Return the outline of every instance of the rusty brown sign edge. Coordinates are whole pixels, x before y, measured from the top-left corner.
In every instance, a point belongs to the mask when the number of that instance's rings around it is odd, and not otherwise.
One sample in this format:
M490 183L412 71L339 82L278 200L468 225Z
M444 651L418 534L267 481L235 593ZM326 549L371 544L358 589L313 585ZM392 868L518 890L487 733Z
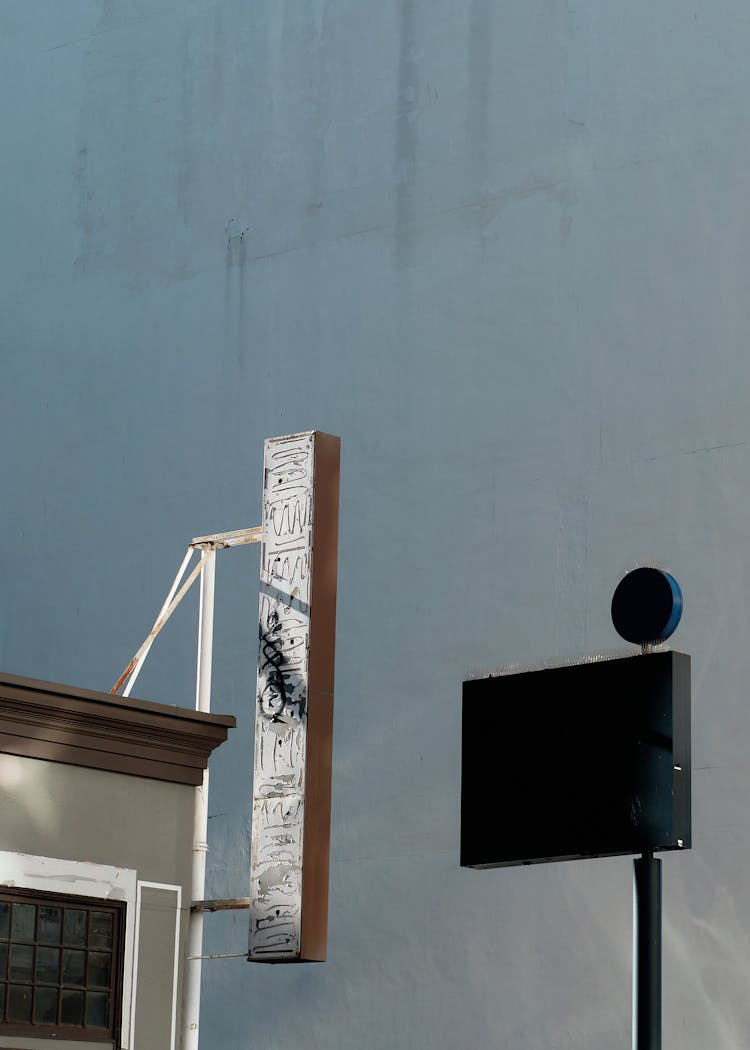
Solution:
M305 820L303 832L303 854L300 956L304 961L322 961L326 960L329 896L331 801L332 795L332 760L339 517L340 465L340 438L316 431L314 456L312 565L310 635L310 656L308 678L308 739L305 775Z

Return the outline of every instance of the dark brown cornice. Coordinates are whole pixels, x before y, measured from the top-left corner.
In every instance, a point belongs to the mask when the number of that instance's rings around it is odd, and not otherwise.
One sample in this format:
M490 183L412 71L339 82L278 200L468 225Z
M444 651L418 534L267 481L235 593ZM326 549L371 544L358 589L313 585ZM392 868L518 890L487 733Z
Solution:
M227 738L228 730L236 725L235 717L201 712L16 676L0 673L0 752L191 785L200 785L211 752Z

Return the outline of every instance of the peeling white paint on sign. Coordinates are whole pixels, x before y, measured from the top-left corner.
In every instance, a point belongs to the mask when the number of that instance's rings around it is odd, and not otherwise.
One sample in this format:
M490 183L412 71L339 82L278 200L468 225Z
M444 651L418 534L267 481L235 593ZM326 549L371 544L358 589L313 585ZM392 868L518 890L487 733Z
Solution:
M326 645L330 650L330 683L310 680L312 603L316 599L330 622L330 504L314 513L315 501L331 495L331 452L335 445L335 510L338 502L338 439L313 432L266 440L264 451L263 532L260 575L259 636L253 799L249 959L254 960L293 960L320 956L306 952L303 913L323 909L323 958L327 910L328 825L330 818L330 720L332 714L333 622L322 623L315 640L325 657ZM325 838L325 856L321 862L319 840L306 853L306 815ZM327 778L320 794L320 757L314 753L319 738L327 755ZM337 513L333 521L333 612L335 616L335 549ZM321 542L313 567L313 516ZM316 767L315 788L311 797L308 781L308 765ZM304 894L303 875L315 893ZM321 588L313 585L324 569ZM321 873L326 902L321 905ZM326 535L321 535L320 522L326 525ZM320 932L320 915L315 925Z

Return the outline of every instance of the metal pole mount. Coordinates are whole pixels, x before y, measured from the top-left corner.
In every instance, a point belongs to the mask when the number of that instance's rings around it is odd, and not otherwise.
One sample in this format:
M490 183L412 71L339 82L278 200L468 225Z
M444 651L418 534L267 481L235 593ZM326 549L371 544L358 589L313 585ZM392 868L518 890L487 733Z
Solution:
M634 927L633 1036L633 1050L661 1050L662 1018L662 885L661 862L649 852L634 860Z

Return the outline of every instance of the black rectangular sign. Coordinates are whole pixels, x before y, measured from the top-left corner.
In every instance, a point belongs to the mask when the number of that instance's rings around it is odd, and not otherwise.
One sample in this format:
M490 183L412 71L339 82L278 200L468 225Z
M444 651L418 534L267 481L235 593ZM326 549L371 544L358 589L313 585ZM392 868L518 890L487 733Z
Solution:
M488 867L689 848L691 831L690 762L690 656L668 651L465 681L463 685L462 791L461 808L461 865L473 867Z

